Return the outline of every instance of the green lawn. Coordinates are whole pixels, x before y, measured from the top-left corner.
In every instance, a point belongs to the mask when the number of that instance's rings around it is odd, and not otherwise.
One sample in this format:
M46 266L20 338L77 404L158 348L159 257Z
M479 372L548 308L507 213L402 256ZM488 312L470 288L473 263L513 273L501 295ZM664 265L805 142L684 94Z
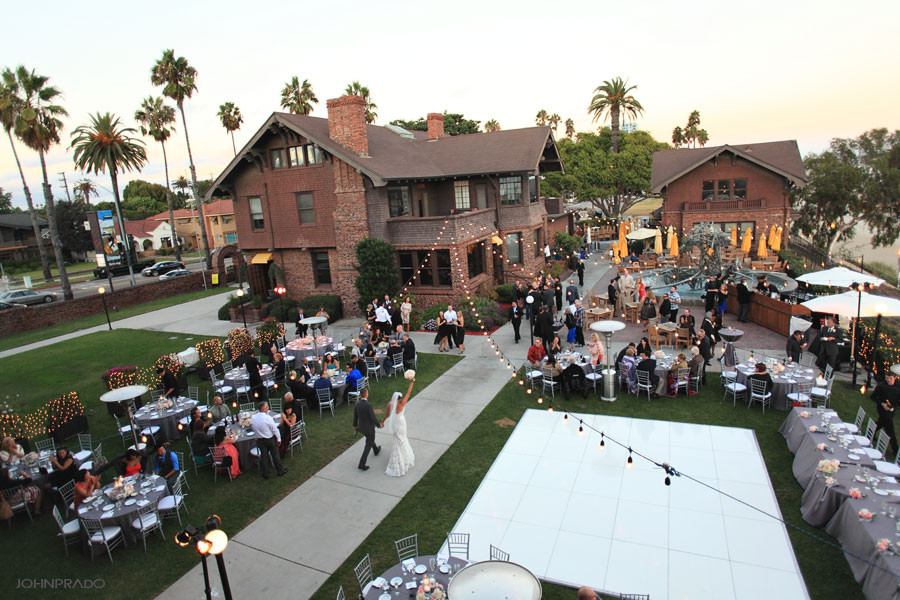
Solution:
M314 596L318 600L332 599L341 584L350 597L358 590L352 568L369 552L371 556L374 574L378 575L396 562L394 540L418 532L421 553L436 552L464 509L513 429L503 419L518 421L526 408L540 408L533 396L524 394L521 387L510 382L494 399L430 470ZM824 531L807 526L800 517L799 508L803 491L791 473L793 457L778 430L786 414L769 410L764 417L758 407L751 410L723 401L717 375L710 375L708 384L697 397L653 401L624 397L610 404L599 401L596 396L557 402L576 412L752 428L756 433L782 512L787 522L830 539ZM837 599L861 597L861 587L855 582L842 553L793 530L788 531L812 599ZM836 383L833 405L845 420L853 420L861 396ZM550 600L572 600L574 591L562 586L544 583L543 597ZM504 548L514 561L515 548ZM671 485L688 484L676 479ZM413 402L408 410L416 410Z
M39 341L85 329L106 323L106 317L104 313L94 315L73 321L60 323L47 327L8 336L0 338L0 351L18 347ZM201 290L154 300L115 311L109 313L111 321L115 321L209 296L231 292L230 288L213 287L207 290Z
M77 262L66 265L66 273L71 274L86 271L91 271L97 266L95 262ZM43 272L39 266L38 268L23 272L10 275L20 281L25 275L29 276L34 280L41 279L43 282ZM51 273L55 279L59 272L55 261L51 253L50 264Z
M96 442L103 438L103 454L111 459L123 450L114 422L97 398L105 389L100 375L112 366L149 365L161 354L178 351L201 340L202 336L130 330L96 333L0 360L0 368L5 373L15 373L18 386L9 386L4 391L13 407L27 409L68 391L77 391L86 407L91 432ZM0 569L0 589L14 590L18 578L74 578L105 579L105 587L98 591L78 591L78 598L120 598L127 594L137 598L152 598L199 562L196 551L179 548L172 540L178 529L177 520L165 522L165 541L156 536L148 541L149 552L145 554L141 548L114 550L114 566L99 554L94 562L73 548L67 560L51 515L43 515L31 524L17 515L9 533L4 532L3 548L16 553L15 569ZM228 533L236 533L353 444L352 413L346 406L339 406L335 417L307 415L309 440L304 442L304 452L284 461L289 470L284 477L263 480L254 469L230 482L221 478L215 485L210 470L201 470L197 477L188 467L188 521L198 526L210 514L219 514ZM420 355L417 380L421 390L457 361L459 357L436 355ZM384 379L371 385L371 394L377 410L382 410L397 382ZM71 593L42 590L17 590L16 598L61 597ZM200 385L200 399L206 399L209 385L190 374L188 385ZM173 445L173 450L187 452L187 442L181 441ZM112 478L111 471L106 471L104 484ZM198 580L198 595L203 593Z

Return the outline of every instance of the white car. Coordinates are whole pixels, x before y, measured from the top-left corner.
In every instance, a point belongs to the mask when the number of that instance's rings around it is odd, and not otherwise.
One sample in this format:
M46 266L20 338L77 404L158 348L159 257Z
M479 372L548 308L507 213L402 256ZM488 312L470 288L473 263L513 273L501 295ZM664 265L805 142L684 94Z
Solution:
M53 302L56 298L55 292L39 292L32 290L17 290L6 292L0 295L0 301L12 304L22 304L27 305Z

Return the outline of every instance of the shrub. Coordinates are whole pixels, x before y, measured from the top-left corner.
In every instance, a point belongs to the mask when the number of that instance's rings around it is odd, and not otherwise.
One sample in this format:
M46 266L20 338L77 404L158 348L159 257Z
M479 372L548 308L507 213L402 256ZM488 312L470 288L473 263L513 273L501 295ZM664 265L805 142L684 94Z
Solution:
M510 283L497 285L494 289L497 296L497 301L505 303L512 303L515 297L514 292L514 286Z
M164 247L156 250L156 254L162 256L168 256L173 254L174 250L170 248Z
M253 345L253 340L248 330L243 328L237 328L228 332L226 338L231 351L232 360L236 359L248 352L252 351Z
M264 320L263 324L258 327L256 331L256 345L261 348L267 345L271 345L275 340L284 336L285 331L281 323L274 318L271 317Z
M275 318L280 322L295 322L297 315L297 301L291 298L283 297L285 298L279 298L270 302L266 309L267 315Z
M395 264L396 258L396 251L392 245L382 240L367 238L362 240L356 245L355 252L358 265L355 286L360 298L358 302L360 310L364 310L368 302L373 298L381 298L386 294L394 298L400 289L400 285Z
M211 368L224 361L224 353L222 347L222 342L217 338L212 338L199 342L195 345L200 359L207 368Z
M506 314L502 307L495 301L489 298L475 297L471 299L472 305L465 301L460 301L460 309L463 313L464 317L465 329L468 331L481 331L482 324L487 331L502 325L506 322ZM478 319L481 319L481 323L478 323Z
M218 320L229 321L230 319L230 309L233 305L231 301L224 304L218 311Z
M342 306L340 297L336 295L312 295L298 300L298 306L303 307L305 316L314 316L323 306L329 315L329 323L332 323L342 318Z
M421 313L421 321L425 324L425 328L431 330L436 330L436 322L439 313L446 311L448 305L445 302L440 304L437 304L430 307ZM435 329L429 329L428 322L433 320L435 323Z
M252 297L251 303L252 307L256 309L260 309L262 307L263 299L262 301L262 296L257 294Z

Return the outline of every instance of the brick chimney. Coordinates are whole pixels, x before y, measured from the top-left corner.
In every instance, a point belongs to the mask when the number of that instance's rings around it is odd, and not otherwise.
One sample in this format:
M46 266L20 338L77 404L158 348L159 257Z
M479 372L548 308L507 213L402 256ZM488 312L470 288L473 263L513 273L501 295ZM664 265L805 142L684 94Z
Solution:
M437 139L444 136L444 132L443 115L440 113L427 113L427 131L429 140Z
M327 100L329 135L332 139L360 155L368 155L368 149L365 113L365 101L361 96L353 95L346 95L339 98Z

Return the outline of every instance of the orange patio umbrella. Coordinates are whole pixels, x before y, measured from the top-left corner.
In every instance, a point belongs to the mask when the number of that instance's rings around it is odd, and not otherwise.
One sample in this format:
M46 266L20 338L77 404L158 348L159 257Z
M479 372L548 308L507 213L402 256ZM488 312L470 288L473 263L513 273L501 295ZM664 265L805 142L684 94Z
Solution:
M663 255L662 235L661 230L657 229L657 231L654 240L654 252L659 256Z
M782 242L782 237L783 229L780 225L775 232L775 236L770 241L770 246L772 250L776 253L780 251L781 246Z
M764 232L759 240L757 255L760 258L764 258L768 256L766 245L766 235Z
M626 237L625 229L624 227L620 233L618 244L619 256L623 258L628 256L628 247Z
M737 238L738 240L737 231L737 226L733 225L730 235L730 245L736 247L737 245Z
M770 247L772 246L771 245L774 241L776 234L776 227L773 223L773 225L771 225L769 230L768 237Z
M752 241L752 234L750 226L748 226L743 233L741 245L741 250L745 253L749 253L751 249Z
M678 237L677 233L673 232L672 233L671 241L669 245L669 252L670 256L677 258L679 256L679 252Z

